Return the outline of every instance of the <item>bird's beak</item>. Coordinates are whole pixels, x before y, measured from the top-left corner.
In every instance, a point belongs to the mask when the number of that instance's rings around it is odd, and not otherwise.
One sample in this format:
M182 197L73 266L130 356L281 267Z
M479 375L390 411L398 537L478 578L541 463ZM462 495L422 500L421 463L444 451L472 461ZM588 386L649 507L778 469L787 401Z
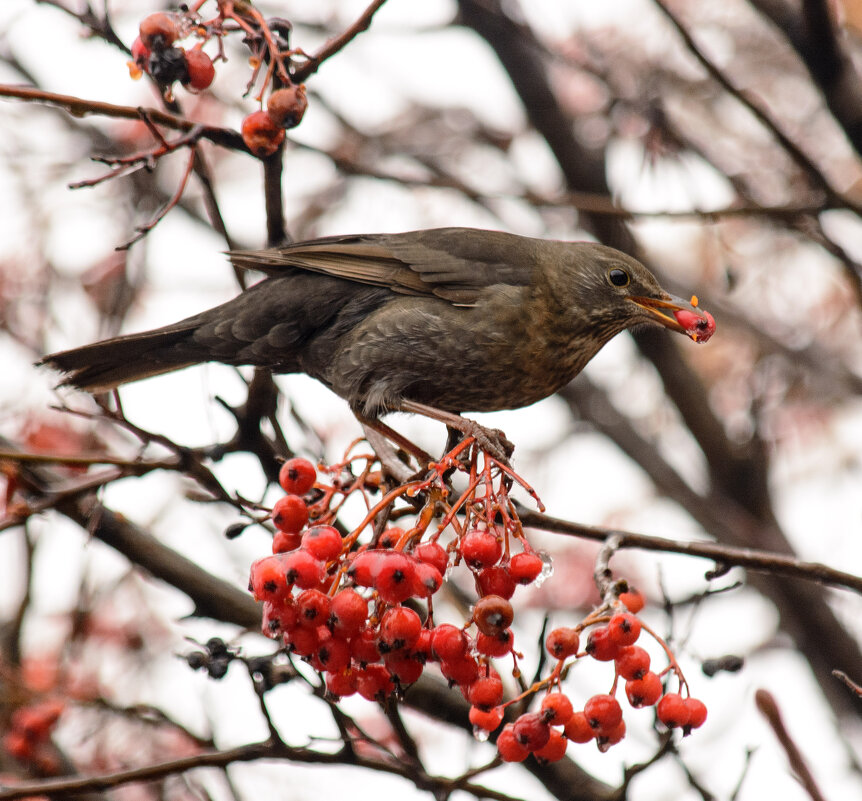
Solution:
M658 298L639 296L629 297L630 300L650 314L656 322L671 330L687 335L694 341L700 343L706 342L715 331L715 322L712 316L706 311L696 307L693 303L678 297L667 295L663 298ZM697 299L693 298L695 304Z

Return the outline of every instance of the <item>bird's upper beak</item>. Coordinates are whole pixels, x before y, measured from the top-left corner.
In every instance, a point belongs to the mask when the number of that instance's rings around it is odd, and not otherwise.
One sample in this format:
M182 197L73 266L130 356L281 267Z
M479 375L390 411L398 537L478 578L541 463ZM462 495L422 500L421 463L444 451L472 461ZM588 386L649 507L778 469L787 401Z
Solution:
M654 320L669 329L688 336L697 343L704 343L711 337L715 330L715 320L709 312L696 307L696 297L691 302L668 294L663 298L657 298L641 296L631 296L630 300L650 314Z

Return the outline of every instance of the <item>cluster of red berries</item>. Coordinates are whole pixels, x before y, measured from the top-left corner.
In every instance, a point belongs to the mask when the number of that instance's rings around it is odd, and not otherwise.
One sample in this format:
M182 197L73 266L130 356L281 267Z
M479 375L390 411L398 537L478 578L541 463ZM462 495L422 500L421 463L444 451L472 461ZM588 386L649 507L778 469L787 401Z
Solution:
M51 699L18 708L12 715L9 728L2 738L2 746L8 754L21 762L29 765L48 775L57 773L60 767L57 755L50 743L50 736L64 708L63 701Z
M322 673L329 694L338 698L356 693L378 702L416 681L432 663L471 705L470 718L477 736L485 739L502 726L506 708L546 692L538 712L527 712L502 728L496 741L501 759L515 762L533 753L539 760L554 761L564 756L568 742L596 742L601 751L620 741L625 733L622 708L616 697L618 682L624 681L627 700L634 709L656 705L657 718L667 727L681 727L686 733L704 723L707 709L699 700L664 691L661 676L673 671L688 696L684 677L667 645L636 617L644 598L634 590L620 593L618 599L597 609L576 627L555 628L544 643L554 665L549 675L512 700L504 701L503 680L491 660L512 656L515 676L520 676L512 626L515 612L510 601L517 587L546 577L548 560L531 549L507 493L514 479L526 486L510 469L486 455L484 468L478 469L479 450L473 445L468 462L458 455L471 445L467 440L431 467L428 478L391 489L376 505L367 497L381 490L380 474L371 471L375 457L363 456L367 467L355 476L351 459L327 469L332 483L319 482L315 467L305 459L291 458L281 469L279 482L287 494L276 502L269 516L277 530L273 538L272 553L251 566L249 589L263 605L263 632ZM434 621L433 598L450 570L461 565L470 570L478 597L469 619L459 625ZM615 664L611 692L590 698L579 712L559 688L573 662L584 657ZM383 511L392 512L397 499L415 498L424 492L427 499L412 528L388 527L361 544L360 536ZM369 511L360 526L343 536L332 523L347 496L361 491ZM658 674L651 669L650 654L636 643L643 629L656 639L668 656L669 666ZM469 473L469 487L452 503L445 475L453 468ZM456 535L445 547L438 539L450 527ZM435 514L443 514L435 533L427 531ZM519 553L511 553L512 540L520 543ZM583 651L580 637L589 628Z
M343 538L335 527L320 523L321 513L337 494L334 487L317 486L322 498L309 505L303 496L311 491L317 478L313 465L305 459L291 459L282 466L279 481L288 494L277 501L270 514L277 531L273 540L273 554L252 564L249 588L264 605L263 630L268 637L281 638L288 649L324 673L328 691L337 698L357 693L370 700L380 700L417 680L429 664L436 663L444 676L474 704L490 709L503 702L503 683L488 659L513 653L511 597L518 585L534 582L543 571L545 560L528 549L511 556L501 528L471 527L445 549L434 536L422 540L423 529L386 528L372 543L359 545L354 534ZM433 621L432 597L439 589L450 566L462 562L472 571L479 596L470 621L463 627ZM310 512L319 524L307 527Z
M203 24L186 14L157 12L148 16L140 23L139 34L132 46L132 61L128 62L134 78L146 72L165 90L178 81L191 91L202 91L211 85L216 74L213 59L203 49L203 43L213 35L223 35L224 29L218 24ZM254 156L262 157L272 155L282 143L286 130L298 126L308 106L304 85L289 83L283 75L282 82L288 84L272 92L265 108L251 113L242 121L241 132L243 140ZM193 48L185 49L175 43L192 34L202 39ZM252 60L260 66L257 57Z
M202 50L202 42L187 50L174 44L191 31L182 16L159 12L147 16L140 24L139 35L132 44L131 50L133 61L129 63L134 77L139 77L141 73L148 73L161 87L167 87L178 81L191 90L200 91L210 87L216 75L213 60Z
M568 742L583 743L594 741L603 752L624 738L626 730L622 707L615 696L618 682L624 679L626 696L632 708L656 707L656 717L668 728L682 728L685 734L705 723L707 708L700 700L677 693L664 693L660 675L651 670L651 658L647 651L636 644L643 627L641 622L632 612L620 611L610 616L606 623L592 628L588 634L584 650L580 651L580 634L590 619L578 627L562 627L550 631L545 643L546 650L557 662L550 676L538 685L548 687L539 711L526 713L504 727L497 739L498 752L504 761L522 761L532 752L539 760L552 761L562 758ZM550 691L556 688L570 658L578 659L587 656L603 662L614 662L615 673L611 693L594 695L587 700L581 711L576 711L570 699L562 692ZM639 594L630 592L621 594L621 603L638 612L644 603ZM480 712L471 710L471 722L484 729L490 723L495 729L501 722L493 717L486 721ZM673 658L669 670L675 671L684 687L684 680Z

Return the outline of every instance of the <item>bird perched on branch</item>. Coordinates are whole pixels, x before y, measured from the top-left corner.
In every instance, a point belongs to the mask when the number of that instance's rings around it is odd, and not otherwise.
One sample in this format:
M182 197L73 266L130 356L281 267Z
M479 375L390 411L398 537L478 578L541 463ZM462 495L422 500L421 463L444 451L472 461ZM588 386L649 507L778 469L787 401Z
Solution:
M463 412L521 408L548 396L573 379L608 340L625 329L641 324L658 324L703 343L716 327L711 316L684 300L667 294L643 265L622 252L594 243L541 240L488 230L445 228L402 233L327 237L271 249L232 252L229 257L239 268L261 270L269 276L232 300L174 324L49 355L42 362L67 374L62 383L95 392L207 361L263 367L277 373L308 373L346 400L361 419L374 422L383 413L396 410L426 414L473 436L482 428L459 416Z

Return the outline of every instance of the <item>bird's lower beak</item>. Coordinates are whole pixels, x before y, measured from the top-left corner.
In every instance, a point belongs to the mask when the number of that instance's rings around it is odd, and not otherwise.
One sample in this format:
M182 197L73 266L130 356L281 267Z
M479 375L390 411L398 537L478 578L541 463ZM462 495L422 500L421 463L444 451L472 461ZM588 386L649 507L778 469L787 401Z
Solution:
M656 322L671 330L687 335L695 342L702 343L708 340L715 331L715 321L710 313L697 307L690 302L674 296L668 295L664 298L657 298L637 296L631 297L630 300L649 313Z

